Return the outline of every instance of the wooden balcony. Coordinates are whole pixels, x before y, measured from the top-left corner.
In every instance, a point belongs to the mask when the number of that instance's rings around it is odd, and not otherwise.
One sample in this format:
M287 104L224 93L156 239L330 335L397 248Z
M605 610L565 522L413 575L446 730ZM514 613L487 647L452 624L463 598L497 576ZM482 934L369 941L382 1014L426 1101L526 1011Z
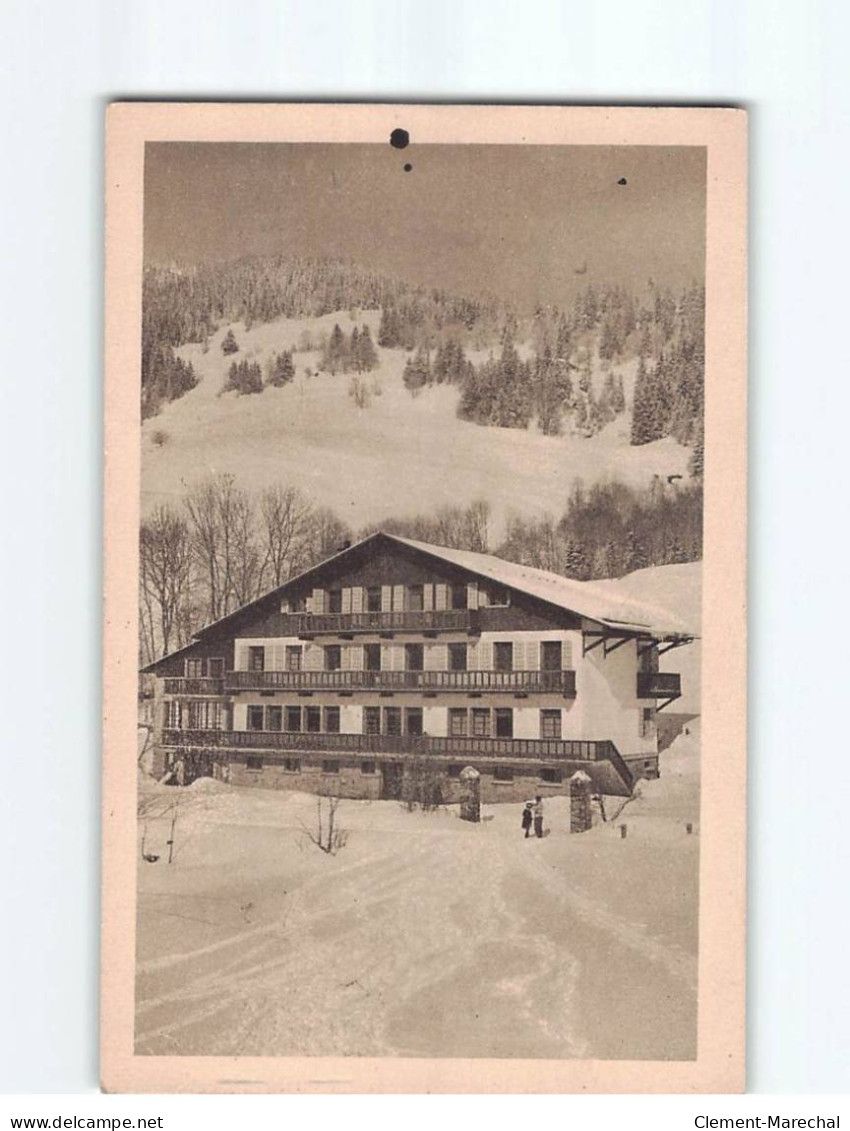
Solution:
M357 691L416 691L426 693L453 692L477 695L482 693L535 694L555 694L567 698L576 698L576 683L574 671L402 671L341 671L300 671L227 672L224 682L228 691L264 690Z
M634 777L611 740L579 740L482 737L448 737L372 734L341 734L271 731L163 730L162 743L166 747L203 752L243 750L345 755L432 756L456 761L497 760L509 762L529 760L563 764L565 772L571 773L584 766L591 775L596 788L613 795L630 795Z
M344 635L354 633L385 633L404 632L421 633L444 632L475 632L477 628L477 616L474 609L407 611L309 614L305 613L281 613L282 634L311 637L317 635Z
M225 688L225 679L220 677L189 678L185 677L166 677L165 682L165 693L173 695L191 695L216 696L224 694Z
M663 699L669 701L675 700L681 696L681 678L679 673L656 672L652 673L644 672L637 672L637 699Z

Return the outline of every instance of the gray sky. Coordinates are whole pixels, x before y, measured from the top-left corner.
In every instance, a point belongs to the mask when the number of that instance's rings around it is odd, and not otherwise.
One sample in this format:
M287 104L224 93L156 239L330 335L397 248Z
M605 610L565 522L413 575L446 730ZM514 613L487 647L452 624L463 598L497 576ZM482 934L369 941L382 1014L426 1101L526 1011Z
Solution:
M676 285L702 279L704 270L705 150L697 147L644 147L412 145L401 151L387 145L152 143L147 146L145 193L145 256L148 263L194 263L268 252L335 256L409 280L461 293L491 292L529 310L539 303L566 305L588 282L642 285L651 275L658 283ZM575 274L587 262L587 273Z

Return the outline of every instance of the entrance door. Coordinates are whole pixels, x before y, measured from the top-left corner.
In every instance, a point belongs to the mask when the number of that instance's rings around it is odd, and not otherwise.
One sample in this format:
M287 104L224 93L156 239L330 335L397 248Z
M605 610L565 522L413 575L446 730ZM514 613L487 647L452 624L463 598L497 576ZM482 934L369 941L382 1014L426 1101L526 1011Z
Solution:
M402 791L403 765L399 762L382 762L381 767L381 799L392 800L401 800Z

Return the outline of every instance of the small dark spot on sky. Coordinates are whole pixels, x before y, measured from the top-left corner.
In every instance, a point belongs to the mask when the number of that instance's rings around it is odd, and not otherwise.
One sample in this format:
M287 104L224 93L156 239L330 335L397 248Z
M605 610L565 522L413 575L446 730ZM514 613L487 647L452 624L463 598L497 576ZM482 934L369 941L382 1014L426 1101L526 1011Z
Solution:
M624 176L617 181L618 185L623 186L627 185L627 180Z
M405 172L409 172L412 171L413 166L409 163L406 163L403 167Z
M394 148L401 149L408 147L410 139L408 131L401 128L395 128L390 135L390 143Z

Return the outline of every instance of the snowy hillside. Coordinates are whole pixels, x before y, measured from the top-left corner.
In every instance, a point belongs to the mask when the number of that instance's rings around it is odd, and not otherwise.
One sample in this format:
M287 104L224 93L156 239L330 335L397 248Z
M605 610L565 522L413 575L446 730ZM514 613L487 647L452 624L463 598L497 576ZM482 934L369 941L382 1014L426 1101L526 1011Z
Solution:
M480 825L463 824L452 809L425 815L392 802L343 801L338 815L349 842L335 857L318 852L303 831L315 822L316 799L307 795L237 788L202 779L185 791L142 785L148 814L177 804L174 864L166 864L170 816L141 820L146 852L161 857L156 863L140 862L136 1049L141 1054L224 1055L367 1055L687 1059L695 1056L698 844L698 737L694 727L663 758L661 780L643 784L622 812L581 835L569 835L569 801L562 796L545 803L549 837L523 841L518 803L491 807Z
M689 451L669 438L639 447L629 446L627 414L593 437L544 437L538 431L484 427L456 418L457 388L434 385L413 398L401 381L406 354L401 350L380 350L381 367L363 378L371 394L369 407L358 408L349 394L350 374L305 376L307 368L316 373L317 352L295 353L296 379L284 388L267 388L257 396L219 395L232 359L222 354L221 342L230 327L222 325L205 350L199 345L185 345L176 352L192 365L200 380L198 386L144 422L142 432L143 510L181 495L187 487L210 472L230 472L254 491L279 482L301 488L316 505L330 506L354 528L400 514L431 513L441 505L464 505L480 497L493 505L493 537L502 536L506 516L511 510L530 516L561 514L573 481L616 477L636 487L648 484L654 475L686 474ZM279 320L246 328L238 323L232 327L241 348L235 358L264 364L272 354L296 346L303 332L329 332L337 321L346 333L353 327L348 314L335 313L318 319ZM633 364L622 368L627 397L634 381ZM379 312L364 312L357 320L370 322L375 338ZM472 352L469 359L479 362L485 355Z

